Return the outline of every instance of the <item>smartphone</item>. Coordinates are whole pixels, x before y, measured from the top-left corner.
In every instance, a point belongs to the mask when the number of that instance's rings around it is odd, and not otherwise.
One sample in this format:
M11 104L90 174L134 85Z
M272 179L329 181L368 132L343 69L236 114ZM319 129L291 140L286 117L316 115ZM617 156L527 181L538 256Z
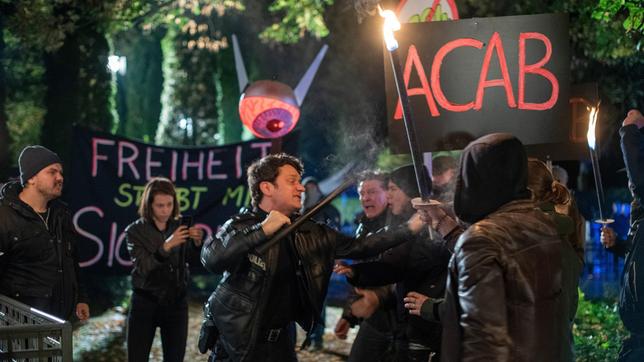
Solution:
M180 225L185 226L189 228L192 226L193 222L193 216L186 215L181 217Z

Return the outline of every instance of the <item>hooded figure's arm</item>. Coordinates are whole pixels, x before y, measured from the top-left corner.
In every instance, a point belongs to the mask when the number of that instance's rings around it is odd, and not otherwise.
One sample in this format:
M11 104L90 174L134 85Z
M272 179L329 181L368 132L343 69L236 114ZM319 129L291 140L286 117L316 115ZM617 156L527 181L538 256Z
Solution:
M459 322L463 331L461 347L462 353L462 361L476 361L487 360L504 361L508 360L512 340L508 334L506 295L503 274L499 258L500 252L498 244L483 238L475 237L462 242L455 252L455 260L458 272L458 298L461 308Z

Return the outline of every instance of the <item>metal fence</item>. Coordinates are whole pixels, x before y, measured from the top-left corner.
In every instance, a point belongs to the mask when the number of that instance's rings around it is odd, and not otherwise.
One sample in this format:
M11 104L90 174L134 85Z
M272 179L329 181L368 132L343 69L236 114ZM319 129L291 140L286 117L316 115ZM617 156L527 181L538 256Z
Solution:
M33 362L31 361L63 362L72 361L72 327L70 323L19 302L0 294L0 361Z

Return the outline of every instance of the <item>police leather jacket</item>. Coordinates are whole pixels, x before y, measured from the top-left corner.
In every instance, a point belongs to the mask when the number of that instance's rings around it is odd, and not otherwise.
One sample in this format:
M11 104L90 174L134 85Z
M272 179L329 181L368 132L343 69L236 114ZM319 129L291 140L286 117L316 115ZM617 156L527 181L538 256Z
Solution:
M264 220L267 214L261 210L254 210L237 215L227 221L214 239L206 241L201 254L202 263L210 271L218 274L223 273L223 277L207 303L206 315L212 319L220 334L219 341L233 361L243 361L247 359L257 342L263 316L268 312L268 308L278 308L266 305L278 259L279 245L274 245L261 254L256 249L269 239L264 233L260 223ZM305 310L297 322L306 330L310 330L319 318L328 287L329 279L336 258L364 258L373 256L410 238L411 233L405 224L395 229L354 239L341 234L324 225L311 221L307 221L294 231L292 238L285 238L281 242L292 240L294 253L297 258L297 266L301 272L297 279L299 293L304 305Z

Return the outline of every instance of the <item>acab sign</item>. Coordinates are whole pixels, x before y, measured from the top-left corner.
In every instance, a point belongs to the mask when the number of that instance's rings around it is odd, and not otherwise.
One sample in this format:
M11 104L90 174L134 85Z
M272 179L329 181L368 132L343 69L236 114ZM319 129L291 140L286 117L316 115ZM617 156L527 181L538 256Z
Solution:
M536 15L531 16L505 17L404 25L398 37L400 45L403 77L410 99L414 121L424 151L440 150L441 140L456 132L478 137L491 132L511 132L527 144L549 143L563 141L568 133L569 54L567 32L567 18L563 15ZM395 148L402 152L406 151L401 107L392 77L391 67L385 59L390 134Z

